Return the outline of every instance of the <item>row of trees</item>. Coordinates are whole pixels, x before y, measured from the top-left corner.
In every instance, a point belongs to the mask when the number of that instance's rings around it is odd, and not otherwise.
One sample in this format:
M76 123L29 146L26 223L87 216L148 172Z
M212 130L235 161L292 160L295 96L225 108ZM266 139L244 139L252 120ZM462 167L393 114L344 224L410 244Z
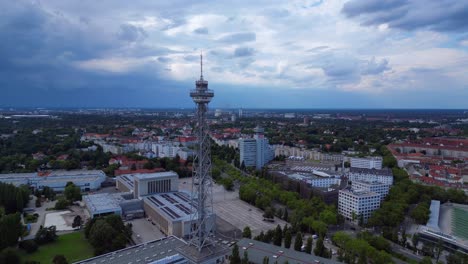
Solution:
M19 187L17 187L11 184L5 183L0 182L0 206L4 208L6 214L14 213L17 212L21 212L27 204L29 200L30 191L29 191L28 187L23 185Z
M259 241L266 243L272 243L277 246L283 246L288 249L292 246L294 250L299 251L304 251L305 253L312 254L313 239L309 236L304 247L303 242L304 238L301 232L294 233L294 242L292 245L293 230L286 225L283 230L279 224L275 229L269 230L265 233L263 231L257 236L253 239ZM324 243L324 236L320 236L317 241L314 250L315 255L327 258L331 258L331 252L325 248ZM242 235L246 238L251 238L251 231L248 226L244 228Z
M349 235L344 232L340 231L334 234L332 238L334 244L339 247L338 254L338 260L347 263L393 263L391 255L383 249L379 249L371 245L365 238L372 240L372 241L377 240L367 235L365 237L357 238L353 238ZM375 241L376 245L383 242L380 241ZM382 247L389 248L383 244Z
M0 250L1 250L7 247L15 247L18 242L19 237L21 237L24 231L23 225L21 223L21 217L20 213L13 213L15 214L1 215L0 216Z
M271 205L275 203L283 204L287 208L274 210L277 216L290 221L294 230L299 230L322 235L326 234L328 225L336 225L338 222L338 216L335 206L331 205L326 205L319 197L314 197L309 200L300 198L298 192L287 191L283 190L277 185L268 180L260 178L244 177L242 179L243 183L240 188L239 195L241 199L264 210L270 210ZM288 211L292 212L290 215Z

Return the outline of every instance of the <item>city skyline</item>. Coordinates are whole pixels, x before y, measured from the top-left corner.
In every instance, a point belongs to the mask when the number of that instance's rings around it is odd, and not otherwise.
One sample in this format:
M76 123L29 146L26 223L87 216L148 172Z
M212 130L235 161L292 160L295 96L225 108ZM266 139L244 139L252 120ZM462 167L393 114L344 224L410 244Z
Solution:
M0 51L4 59L0 65L1 107L81 107L192 108L192 103L186 94L193 84L198 66L198 55L202 50L206 60L204 73L217 93L211 108L275 108L320 109L417 108L462 109L467 107L468 89L468 77L465 73L468 63L468 3L445 1L313 1L306 4L298 1L262 1L255 3L240 1L235 4L211 1L200 3L185 1L150 3L135 0L130 7L123 2L103 1L99 3L54 1L40 2L22 0L1 3L3 13L0 19Z

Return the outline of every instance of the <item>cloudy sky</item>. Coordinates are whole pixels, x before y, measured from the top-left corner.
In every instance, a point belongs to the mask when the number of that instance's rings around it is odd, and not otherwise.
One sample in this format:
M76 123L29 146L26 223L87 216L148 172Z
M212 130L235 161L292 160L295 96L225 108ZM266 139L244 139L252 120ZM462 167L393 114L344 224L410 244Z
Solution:
M199 53L204 53L204 75L215 92L212 107L303 108L468 108L468 1L454 0L338 0L284 1L262 0L258 1L236 0L196 1L178 0L164 1L134 0L130 1L98 0L62 1L0 0L0 106L83 107L193 107L188 93L199 76Z

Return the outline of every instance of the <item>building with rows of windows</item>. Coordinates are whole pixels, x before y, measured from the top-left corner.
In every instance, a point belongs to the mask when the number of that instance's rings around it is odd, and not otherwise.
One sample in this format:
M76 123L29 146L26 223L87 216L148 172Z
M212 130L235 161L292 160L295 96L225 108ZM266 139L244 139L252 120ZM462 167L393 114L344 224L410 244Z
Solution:
M339 190L338 207L338 212L342 215L348 220L355 222L361 221L365 224L373 212L380 207L381 195L375 192L370 191L362 189L356 189L348 188L350 189Z
M352 183L352 187L355 189L360 189L372 192L378 193L380 196L381 200L383 200L389 192L390 186L391 185L381 183L376 181L371 182L367 181L355 181L353 182Z
M347 174L348 180L352 182L357 181L363 181L374 182L374 181L389 185L391 186L393 183L393 175L391 170L387 168L385 169L372 169L354 168L350 168L349 172Z
M255 134L253 138L243 138L239 139L240 161L242 165L243 162L246 167L254 167L257 169L261 169L264 165L273 160L275 154L273 147L269 145L268 139L264 137L264 129L257 126L254 130Z
M371 157L363 158L353 157L351 158L350 159L350 164L352 168L372 169L382 169L382 161L383 161L382 157Z

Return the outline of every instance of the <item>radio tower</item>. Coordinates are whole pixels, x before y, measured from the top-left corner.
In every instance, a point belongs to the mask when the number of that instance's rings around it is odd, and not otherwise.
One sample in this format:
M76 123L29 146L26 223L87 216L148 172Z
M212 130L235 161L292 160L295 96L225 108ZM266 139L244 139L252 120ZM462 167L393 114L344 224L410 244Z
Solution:
M196 212L192 215L191 224L191 235L190 244L196 247L199 253L205 247L211 244L209 236L213 230L214 221L213 216L212 186L209 129L206 119L208 104L214 96L214 92L208 89L208 81L203 79L203 58L201 53L200 58L201 75L200 79L196 81L196 89L190 91L190 95L197 106L196 116L197 120L197 127L196 134L198 139L195 160L194 158L192 189L192 209Z

